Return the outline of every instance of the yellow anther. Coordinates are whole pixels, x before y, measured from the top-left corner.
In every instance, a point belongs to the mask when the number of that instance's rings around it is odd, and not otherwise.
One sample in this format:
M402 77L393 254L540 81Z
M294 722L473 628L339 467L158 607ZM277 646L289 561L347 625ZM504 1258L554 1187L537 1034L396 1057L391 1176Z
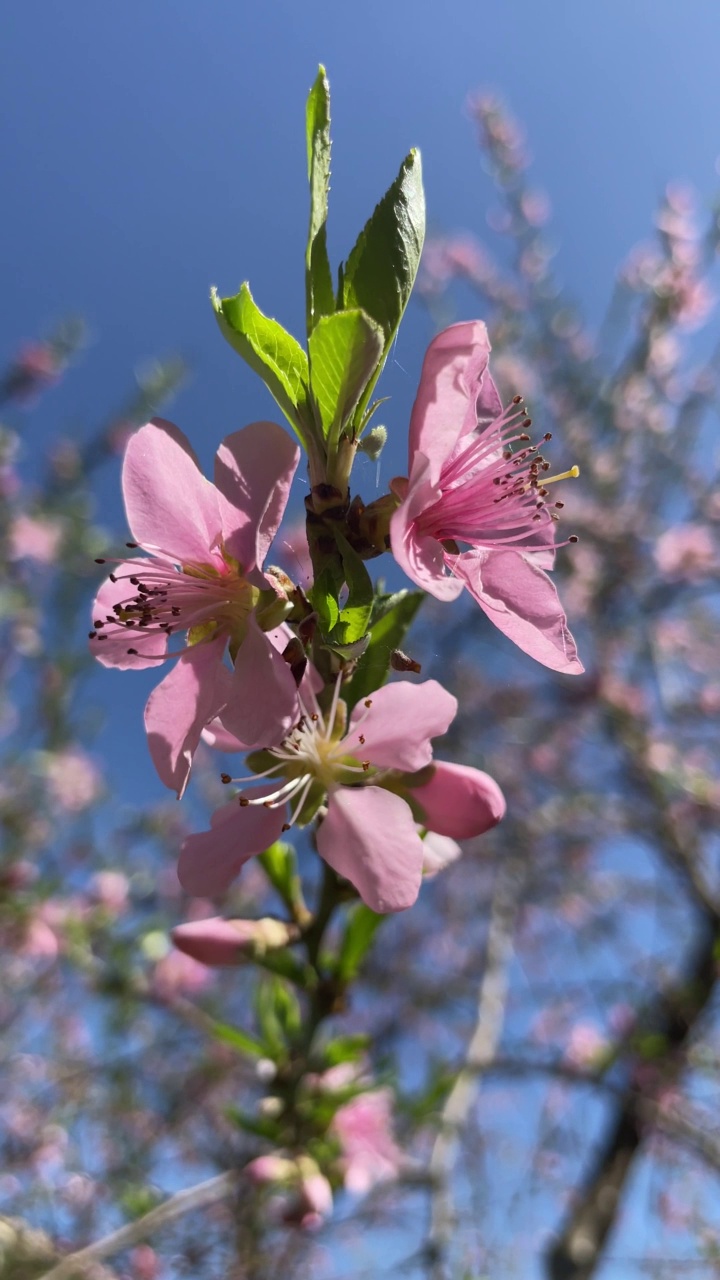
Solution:
M580 470L576 464L572 468L562 473L549 477L543 476L542 481L543 486L559 481L572 478L579 478Z

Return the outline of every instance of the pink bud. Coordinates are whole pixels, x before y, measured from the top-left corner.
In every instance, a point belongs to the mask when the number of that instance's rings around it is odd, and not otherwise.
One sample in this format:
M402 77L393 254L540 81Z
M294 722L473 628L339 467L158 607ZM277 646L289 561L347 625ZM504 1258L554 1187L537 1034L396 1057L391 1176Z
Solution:
M171 933L172 940L178 949L202 964L213 967L234 965L240 963L244 957L262 955L267 951L281 948L297 938L298 930L293 926L269 917L256 920L225 920L219 917L185 923L174 928Z

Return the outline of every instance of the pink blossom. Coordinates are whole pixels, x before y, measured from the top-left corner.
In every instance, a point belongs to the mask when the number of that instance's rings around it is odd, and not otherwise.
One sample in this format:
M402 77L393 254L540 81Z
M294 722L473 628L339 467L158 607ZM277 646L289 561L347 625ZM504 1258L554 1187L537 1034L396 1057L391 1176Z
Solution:
M339 1140L342 1150L341 1162L346 1189L354 1194L364 1195L377 1183L395 1178L402 1164L402 1153L395 1143L392 1134L392 1094L390 1089L374 1089L360 1094L338 1109L332 1121L331 1130Z
M260 1184L274 1183L281 1184L289 1180L295 1172L294 1162L279 1152L274 1152L254 1158L245 1166L244 1173L254 1182Z
M77 813L89 807L98 797L102 788L102 778L92 759L80 747L68 747L48 756L45 767L49 791L55 803L67 813Z
M121 872L108 869L96 873L93 877L91 883L91 892L94 899L111 914L116 916L122 914L128 906L129 890L130 886L127 877Z
M40 342L28 342L21 347L0 387L0 392L4 398L17 400L22 403L32 402L36 394L46 387L58 381L62 368L62 362L57 352L50 343Z
M46 921L36 914L28 921L24 938L20 948L20 953L29 957L48 960L52 962L57 959L60 949L60 941L57 934Z
M161 1261L154 1249L148 1244L137 1245L131 1252L130 1259L133 1280L157 1280L161 1272Z
M576 675L583 670L555 588L545 571L553 566L555 522L545 502L547 484L561 477L544 477L546 464L529 439L524 410L514 403L504 413L488 368L490 346L485 325L479 321L455 325L439 334L428 348L410 424L409 479L395 480L391 486L401 502L389 525L394 557L412 580L439 599L452 601L466 587L493 623L526 653L553 669Z
M281 529L276 540L275 551L282 567L289 575L305 589L311 584L313 573L306 532L305 521L296 520Z
M668 578L696 580L716 568L720 568L720 558L717 553L712 535L707 526L698 524L687 524L668 528L656 541L654 551L654 558L659 569Z
M445 733L456 713L457 701L434 680L417 685L404 682L387 684L354 709L345 733L339 679L327 713L314 699L307 706L300 697L302 718L282 742L267 753L274 762L263 774L234 780L243 783L259 781L261 785L244 791L213 814L210 831L192 835L182 845L178 875L189 893L214 895L224 891L248 859L268 847L290 825L310 821L322 807L316 845L321 856L340 875L352 882L365 903L378 912L398 911L413 905L421 883L425 852L411 804L429 829L456 839L481 834L500 820L506 805L496 782L477 770L440 763L419 787L412 775L432 766L431 738Z
M594 1024L587 1022L579 1022L572 1028L565 1053L565 1060L571 1065L580 1069L589 1069L597 1065L608 1051L608 1039Z
M45 517L33 517L21 512L12 522L9 533L9 559L16 560L27 558L46 565L52 564L56 560L63 536L63 522L57 518Z
M314 1230L320 1227L325 1219L331 1215L333 1207L333 1198L331 1185L327 1178L322 1174L313 1161L306 1157L300 1157L298 1163L300 1170L300 1182L297 1202L289 1208L285 1215L285 1222L298 1222L304 1230Z
M239 964L245 956L262 955L267 951L284 947L298 936L298 929L280 920L268 917L254 920L235 919L226 921L218 916L181 924L170 931L173 942L178 949L205 966L218 967Z
M317 1229L332 1212L333 1204L332 1188L315 1161L305 1154L292 1159L279 1151L258 1157L245 1166L245 1172L253 1182L275 1188L281 1195L282 1220L288 1225L295 1225L307 1230Z
M263 589L276 599L276 587L261 573L264 558L279 525L300 452L280 426L267 422L254 423L227 437L217 450L214 485L206 480L184 435L173 424L157 419L137 431L128 442L123 467L123 494L134 542L146 555L120 563L100 590L93 608L92 652L105 666L142 669L173 658L174 668L151 694L144 713L150 751L162 781L182 795L203 728L222 711L225 726L249 748L288 728L297 711L294 679L270 633L262 628L257 609ZM187 633L187 644L172 653L167 646L171 635ZM224 657L228 644L233 668L226 667Z
M193 994L205 988L213 977L206 967L190 956L175 950L169 950L167 954L161 957L156 964L151 977L151 988L161 999L170 1000L183 993Z

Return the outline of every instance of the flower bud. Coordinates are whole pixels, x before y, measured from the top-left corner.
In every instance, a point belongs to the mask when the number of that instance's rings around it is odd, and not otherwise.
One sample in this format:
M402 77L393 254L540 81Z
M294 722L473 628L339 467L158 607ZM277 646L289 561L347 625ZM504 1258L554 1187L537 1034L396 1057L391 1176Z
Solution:
M377 425L365 433L358 446L359 451L367 455L372 462L377 461L387 440L387 429L381 425Z
M299 935L298 927L270 917L254 920L225 920L219 917L214 917L182 924L171 931L172 940L177 948L197 961L210 967L229 966L241 963L243 959L259 957L270 951L279 949L295 941Z

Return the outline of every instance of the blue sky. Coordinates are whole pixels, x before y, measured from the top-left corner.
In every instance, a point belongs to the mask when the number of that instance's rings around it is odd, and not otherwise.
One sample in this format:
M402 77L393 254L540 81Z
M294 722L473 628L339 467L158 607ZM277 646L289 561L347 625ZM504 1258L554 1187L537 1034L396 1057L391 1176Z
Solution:
M4 174L0 247L0 360L69 311L81 311L91 326L92 342L68 377L23 422L29 450L51 433L85 431L125 400L135 367L155 355L180 351L192 365L192 377L170 410L208 467L221 436L255 419L277 415L266 391L219 335L207 297L210 284L229 294L247 277L261 307L301 335L304 315L303 260L307 220L304 101L320 60L327 66L332 88L334 149L330 244L334 262L344 255L411 146L422 148L430 225L483 232L491 193L464 107L468 93L480 87L497 89L527 130L535 181L552 199L558 275L594 323L602 316L618 263L651 229L652 210L668 178L692 181L710 206L718 181L715 163L720 150L720 83L715 66L720 34L718 0L685 0L682 10L671 0L558 0L540 6L536 0L368 0L356 7L333 0L246 2L239 0L128 0L119 5L92 0L10 0L0 52L0 172ZM147 762L140 715L153 676L98 672L92 695L114 712L114 728L106 743L110 770L133 797L162 794ZM382 482L404 469L406 425L431 324L423 309L410 307L379 390L392 399L382 412L392 436L382 460ZM96 479L97 508L109 528L122 526L118 463ZM361 488L366 501L373 496L375 468L367 470Z
M49 433L85 431L125 400L135 367L154 355L180 351L192 365L192 378L170 410L208 467L221 436L252 420L277 414L267 392L219 336L207 297L210 284L229 294L247 277L261 307L301 335L304 314L303 259L307 217L303 102L319 61L326 63L332 86L334 149L330 244L334 261L343 256L412 145L423 152L429 220L434 227L483 229L491 194L463 103L478 86L497 89L527 129L536 180L552 200L558 274L594 323L603 313L618 262L651 228L652 210L668 178L692 181L708 206L715 195L720 144L720 80L716 74L720 19L716 0L685 0L682 10L671 0L558 0L542 6L534 0L449 0L364 0L362 6L315 0L302 6L283 0L254 5L236 0L131 0L112 5L90 0L29 0L9 5L0 52L0 170L4 174L0 247L0 360L69 311L81 311L90 323L93 341L64 382L25 421L29 445ZM393 399L382 411L392 437L382 461L382 481L404 469L406 425L431 324L423 309L411 306L379 390ZM151 678L109 674L98 682L98 697L123 710L124 732L112 734L113 767L128 770L136 793L144 751L139 713ZM110 528L122 525L118 465L97 478L97 503ZM373 468L361 488L372 498Z
M668 177L692 180L709 200L714 189L720 137L720 85L715 73L720 17L715 0L688 0L681 9L669 0L610 0L606 3L463 0L367 0L358 8L326 0L300 5L281 0L258 6L232 0L130 0L120 5L97 4L97 0L35 0L11 6L0 54L0 162L5 176L0 264L6 299L0 318L0 354L72 308L87 315L96 338L82 377L72 378L52 402L56 420L90 420L124 392L134 364L158 352L180 349L194 364L194 377L175 413L208 460L219 435L269 411L267 395L218 337L206 298L211 282L230 293L248 275L259 303L299 333L302 322L302 257L306 224L303 103L318 61L326 62L333 90L334 150L331 240L336 259L344 252L411 145L423 151L430 221L438 226L483 228L488 193L462 103L477 85L497 87L528 128L536 178L553 200L560 274L593 318L600 315L617 262L648 228L651 208ZM388 387L400 433L410 405L430 321L418 312L403 326Z
M273 0L251 5L245 0L9 0L0 50L0 167L2 186L0 361L71 310L85 314L94 336L80 363L27 421L28 439L89 427L125 399L135 366L152 356L178 351L188 358L194 374L170 412L209 464L220 437L254 419L276 415L264 389L219 336L207 298L211 283L227 294L248 277L259 304L300 336L303 322L303 257L307 218L303 113L305 97L319 61L326 63L332 86L334 153L330 240L334 261L344 254L411 146L422 149L431 225L483 231L490 192L462 104L478 86L497 89L527 128L536 182L552 199L558 274L594 323L601 317L618 263L637 240L649 235L653 208L668 178L693 182L708 207L715 195L720 144L720 9L716 0L544 0L365 0L355 7L340 0ZM141 707L152 679L101 673L92 687L117 717L107 753L122 795L161 797L142 743ZM393 397L384 417L395 437L383 478L403 469L405 428L431 323L423 311L411 307L380 391ZM98 504L111 526L121 521L118 466L98 479Z

